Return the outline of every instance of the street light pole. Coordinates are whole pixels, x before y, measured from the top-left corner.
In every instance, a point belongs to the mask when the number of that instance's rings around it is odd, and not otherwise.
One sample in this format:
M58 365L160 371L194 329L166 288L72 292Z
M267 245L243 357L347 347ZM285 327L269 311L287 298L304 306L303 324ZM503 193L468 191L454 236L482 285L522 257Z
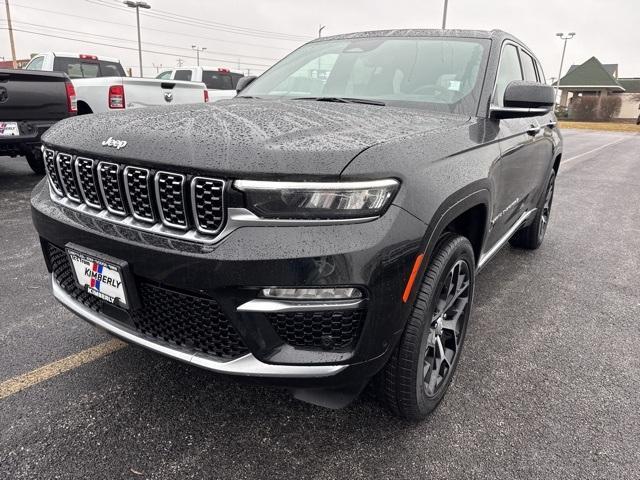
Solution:
M8 28L12 58L12 68L15 69L17 68L17 62L15 50L15 46L13 34L12 24L11 17L10 13L9 0L5 0L6 11Z
M140 77L143 77L143 64L142 60L141 37L140 23L139 8L148 9L152 7L144 1L137 1L127 0L123 2L126 6L137 9L136 10L137 29L138 43L139 63L140 73Z
M447 12L448 8L448 0L444 0L444 8L443 13L442 28L443 30L446 29Z
M555 35L564 41L558 77L558 79L556 83L556 87L554 99L554 112L557 102L557 98L559 90L561 77L566 50L567 45L567 41L571 39L575 36L575 32L570 32L567 34L562 33L558 33Z
M206 47L199 48L198 46L194 45L192 45L192 50L193 48L196 52L197 62L197 66L199 66L199 61L200 63L199 56L200 52L203 52L208 48Z
M325 28L327 26L321 25L320 24L318 31L318 38L320 38L322 34L322 32Z

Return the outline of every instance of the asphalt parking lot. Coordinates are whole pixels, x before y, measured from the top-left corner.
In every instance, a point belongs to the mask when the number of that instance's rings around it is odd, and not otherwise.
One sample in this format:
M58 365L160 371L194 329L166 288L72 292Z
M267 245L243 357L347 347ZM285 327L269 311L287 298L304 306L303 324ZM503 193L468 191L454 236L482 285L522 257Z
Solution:
M474 314L458 372L444 402L426 422L411 425L390 416L367 395L343 411L332 411L298 402L282 391L240 384L133 347L108 346L113 352L68 368L59 375L3 397L0 386L0 479L159 478L463 478L640 479L640 139L640 135L566 130L564 161L560 170L549 230L543 247L534 253L505 248L479 276ZM0 158L0 384L110 340L59 306L50 295L47 275L29 213L29 192L38 180L21 160Z

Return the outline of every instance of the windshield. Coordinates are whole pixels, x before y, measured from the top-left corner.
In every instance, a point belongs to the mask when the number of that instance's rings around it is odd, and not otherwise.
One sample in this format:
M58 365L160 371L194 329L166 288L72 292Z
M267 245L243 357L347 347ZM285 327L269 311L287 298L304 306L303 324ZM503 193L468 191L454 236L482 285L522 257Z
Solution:
M490 40L434 37L430 38L421 37L373 38L331 40L306 44L282 60L247 87L240 96L250 96L264 98L322 98L331 97L372 100L400 106L419 107L458 113L475 114Z

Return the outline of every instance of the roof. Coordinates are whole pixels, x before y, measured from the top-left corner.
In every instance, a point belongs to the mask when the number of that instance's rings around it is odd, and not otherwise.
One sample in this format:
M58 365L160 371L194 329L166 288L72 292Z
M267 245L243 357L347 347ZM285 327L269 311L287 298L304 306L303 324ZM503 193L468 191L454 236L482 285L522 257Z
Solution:
M626 93L640 93L640 78L618 78L618 83L624 88Z
M624 91L624 87L621 86L612 74L617 68L617 64L609 64L605 67L596 57L592 57L582 64L569 69L566 75L560 79L560 88L568 89L572 87L581 89L592 87L604 88L612 90Z
M392 30L381 30L358 32L337 35L317 38L311 42L341 39L351 39L373 37L445 37L478 38L495 39L512 38L517 40L515 37L501 30L473 30L451 29L396 29Z
M50 53L57 57L63 57L80 58L80 55L92 55L96 56L99 60L116 63L120 63L119 59L113 57L109 57L100 55L95 55L90 53L88 54L84 53L64 52L55 51L53 52L44 52L38 55Z
M617 78L618 66L618 64L602 64L603 68L610 74L615 78ZM579 67L581 65L577 65L573 64L575 65L571 65L567 73L571 73L574 69Z

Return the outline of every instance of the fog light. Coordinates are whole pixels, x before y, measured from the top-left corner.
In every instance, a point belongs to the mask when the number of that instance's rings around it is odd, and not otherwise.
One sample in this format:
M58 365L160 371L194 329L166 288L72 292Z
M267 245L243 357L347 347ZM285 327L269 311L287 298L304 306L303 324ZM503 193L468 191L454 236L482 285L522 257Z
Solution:
M352 287L340 287L336 288L266 288L261 290L262 297L295 300L326 300L349 299L362 298L362 293L359 289Z

